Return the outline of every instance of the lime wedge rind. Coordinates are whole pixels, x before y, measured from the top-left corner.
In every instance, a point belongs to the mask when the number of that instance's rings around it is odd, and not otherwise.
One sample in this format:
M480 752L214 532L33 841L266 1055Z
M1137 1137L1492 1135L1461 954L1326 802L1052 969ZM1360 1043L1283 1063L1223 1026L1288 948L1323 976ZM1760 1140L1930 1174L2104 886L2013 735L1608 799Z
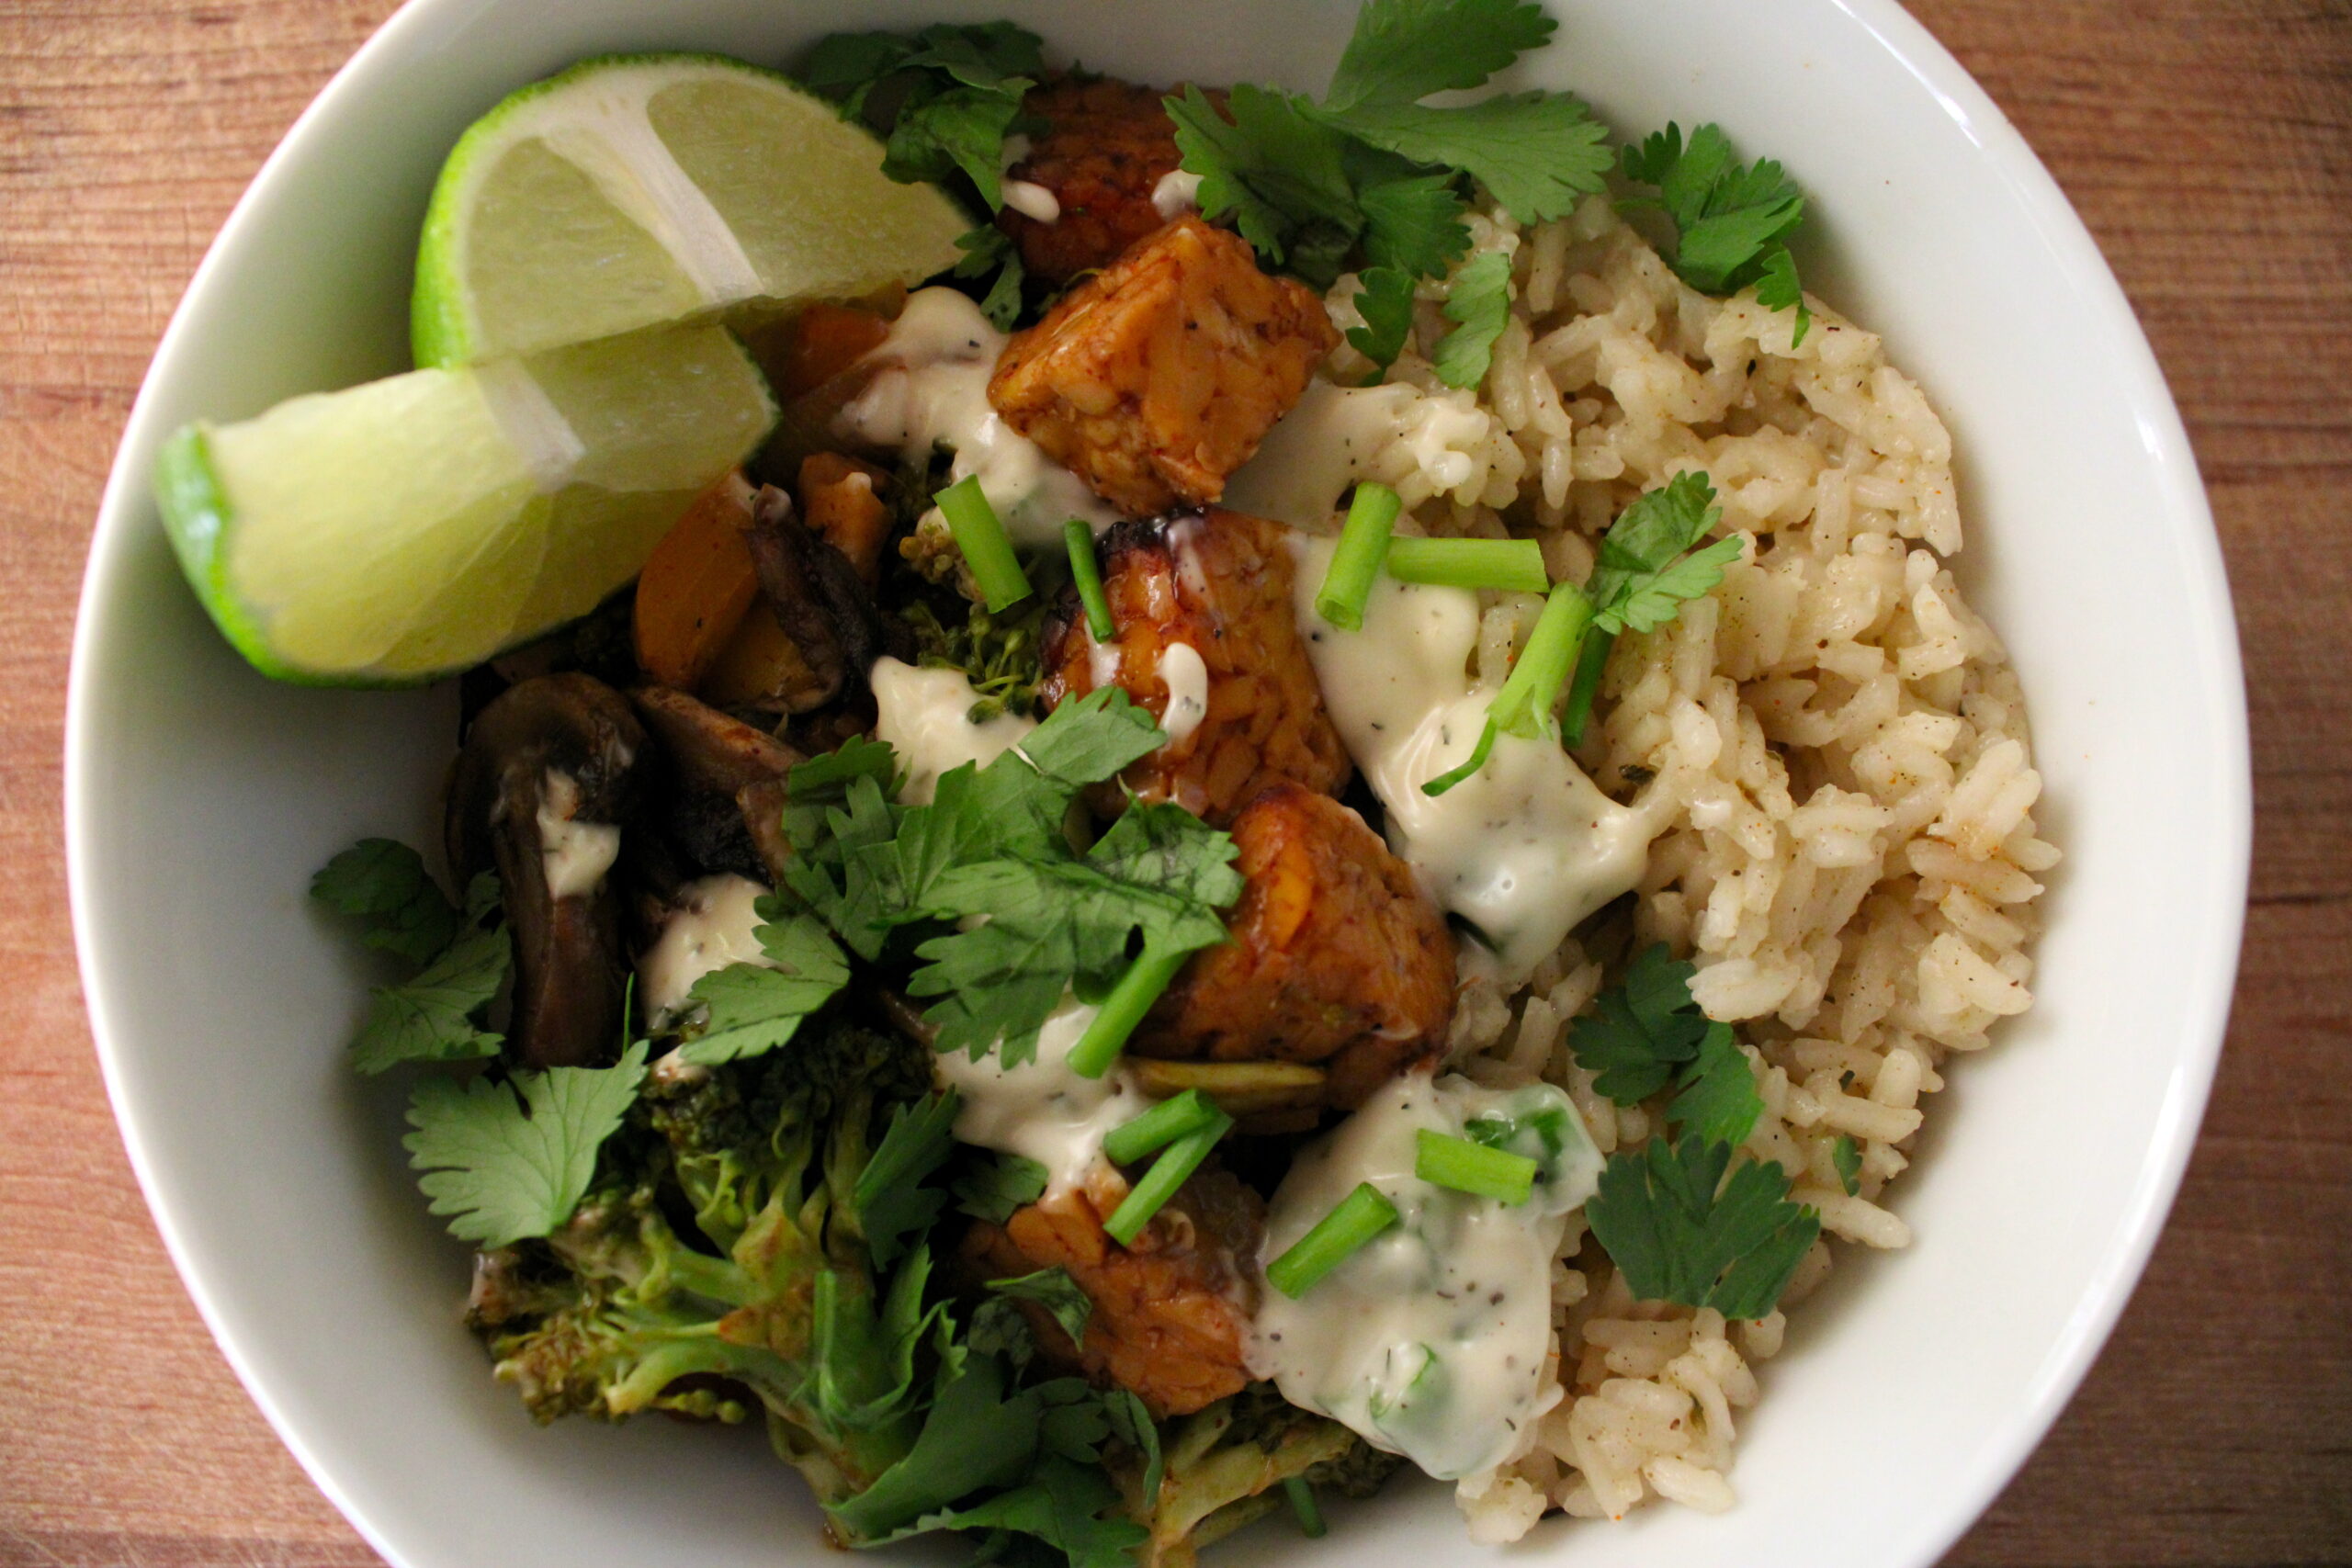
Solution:
M511 96L469 130L452 151L431 198L419 251L412 308L413 351L420 367L451 366L734 310L765 316L818 298L850 298L895 282L912 284L954 264L971 219L933 186L899 184L882 174L883 144L784 74L722 55L673 52L592 58Z

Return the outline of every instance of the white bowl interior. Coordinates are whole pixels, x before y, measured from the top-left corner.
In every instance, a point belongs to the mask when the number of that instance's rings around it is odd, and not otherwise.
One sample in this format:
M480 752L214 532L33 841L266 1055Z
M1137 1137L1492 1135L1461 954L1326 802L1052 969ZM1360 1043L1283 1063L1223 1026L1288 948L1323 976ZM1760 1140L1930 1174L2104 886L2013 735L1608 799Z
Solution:
M1740 1439L1734 1514L1648 1509L1623 1527L1547 1523L1515 1555L1602 1568L1695 1559L1807 1568L1926 1564L1978 1513L2052 1419L2109 1327L2160 1224L2203 1106L2233 971L2250 818L2236 648L2215 540L2178 421L2135 323L2080 224L1999 114L1927 35L1885 0L1724 6L1711 0L1566 1L1556 44L1521 74L1585 94L1621 133L1718 118L1747 151L1782 158L1814 197L1808 281L1889 344L1950 421L1961 451L1970 589L2010 644L2032 704L2049 833L2069 852L2048 904L2036 1009L1981 1060L1953 1062L1917 1166L1893 1191L1918 1242L1891 1259L1845 1255L1834 1287L1802 1311ZM134 413L100 519L79 633L69 730L69 856L93 1024L130 1154L190 1290L250 1390L319 1483L388 1557L408 1568L695 1561L713 1567L822 1561L811 1508L754 1437L645 1423L534 1429L458 1323L464 1255L424 1213L398 1149L400 1085L356 1082L339 1055L369 975L304 896L310 872L362 832L425 840L454 723L448 694L322 694L271 685L242 665L183 588L145 491L149 457L173 426L404 368L407 276L426 191L455 135L509 89L589 53L706 47L775 62L847 14L794 1L416 0L338 77L258 179L189 291ZM1351 1L1107 6L1032 0L886 0L858 8L856 26L1013 16L1091 66L1136 77L1321 83L1349 28ZM1397 1487L1313 1544L1266 1526L1223 1550L1223 1562L1382 1564L1477 1559L1434 1487Z

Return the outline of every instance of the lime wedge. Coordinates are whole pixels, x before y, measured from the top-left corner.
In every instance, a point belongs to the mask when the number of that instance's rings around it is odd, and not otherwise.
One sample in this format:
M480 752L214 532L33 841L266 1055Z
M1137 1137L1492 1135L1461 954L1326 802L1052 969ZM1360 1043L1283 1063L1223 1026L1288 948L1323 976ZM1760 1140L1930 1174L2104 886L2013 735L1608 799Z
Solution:
M655 544L697 494L754 450L776 414L763 381L730 333L714 326L643 333L471 368L421 370L335 393L299 396L250 421L220 427L201 421L176 433L159 456L155 483L164 520L192 585L225 635L261 671L277 678L319 684L404 684L453 673L587 612L638 573Z
M513 95L466 132L446 163L430 204L418 257L411 330L417 364L433 367L520 355L738 307L774 311L814 299L855 298L893 283L915 283L955 263L970 220L934 186L898 184L882 173L882 143L783 76L722 56L664 54L594 59Z

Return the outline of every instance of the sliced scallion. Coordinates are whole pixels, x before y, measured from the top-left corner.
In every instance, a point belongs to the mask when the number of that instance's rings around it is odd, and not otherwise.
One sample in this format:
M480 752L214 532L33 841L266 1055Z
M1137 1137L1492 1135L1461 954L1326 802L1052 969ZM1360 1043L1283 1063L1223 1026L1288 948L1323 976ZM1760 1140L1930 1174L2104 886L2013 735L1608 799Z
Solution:
M970 476L935 494L933 501L939 506L990 612L999 611L1028 596L1032 589L1011 541L979 484L978 475Z
M1103 1231L1123 1246L1128 1246L1207 1157L1233 1123L1232 1118L1218 1111L1212 1123L1169 1145L1104 1223Z
M1267 1281L1288 1297L1299 1298L1353 1253L1396 1224L1400 1216L1393 1203L1369 1182L1363 1182L1266 1269Z
M1433 797L1442 795L1483 768L1487 761L1496 739L1497 725L1490 716L1485 723L1471 755L1460 765L1425 783L1422 786L1423 794Z
M1614 635L1605 632L1591 637L1582 649L1563 721L1563 731L1567 746L1581 746L1595 697L1615 639Z
M1538 1167L1533 1158L1425 1129L1418 1131L1415 1173L1422 1181L1517 1206L1529 1201Z
M1144 1016L1165 991L1190 955L1189 952L1164 953L1148 946L1114 985L1067 1058L1069 1069L1083 1077L1099 1078L1110 1067Z
M1188 1089L1113 1130L1103 1140L1103 1152L1114 1164L1131 1164L1184 1136L1192 1134L1213 1123L1222 1112L1197 1089Z
M1064 536L1074 581L1092 636L1097 644L1109 643L1115 630L1101 577L1092 531L1083 520L1072 518L1064 525Z
M1578 652L1593 619L1592 603L1578 587L1564 582L1554 586L1525 648L1490 707L1487 724L1472 756L1463 765L1423 784L1425 795L1441 795L1485 766L1497 733L1532 738L1549 733L1561 690L1576 669Z
M1402 506L1395 490L1374 481L1359 482L1316 604L1317 613L1331 626L1347 630L1360 630L1371 590L1385 560L1395 521Z
M1302 1534L1308 1539L1319 1539L1327 1533L1328 1529L1312 1485L1299 1475L1284 1479L1283 1489Z
M1391 538L1385 563L1390 575L1401 581L1470 589L1491 589L1544 594L1551 585L1540 546L1532 539Z

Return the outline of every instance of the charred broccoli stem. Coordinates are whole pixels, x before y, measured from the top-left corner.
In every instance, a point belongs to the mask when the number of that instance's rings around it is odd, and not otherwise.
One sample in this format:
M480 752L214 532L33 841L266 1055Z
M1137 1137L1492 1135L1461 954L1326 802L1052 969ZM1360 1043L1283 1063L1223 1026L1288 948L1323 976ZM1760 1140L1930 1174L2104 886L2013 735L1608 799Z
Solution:
M871 1153L881 1112L928 1090L930 1067L919 1046L899 1037L840 1024L804 1035L790 1052L650 1079L629 1127L607 1144L597 1187L553 1236L481 1256L469 1317L486 1340L499 1378L515 1386L537 1420L576 1415L616 1421L650 1408L730 1422L762 1411L777 1453L802 1471L828 1507L854 1496L910 1451L917 1433L914 1350L936 1319L922 1308L930 1256L918 1247L888 1281L874 1278L850 1194Z
M1163 1440L1166 1471L1156 1504L1146 1506L1140 1472L1124 1469L1120 1477L1130 1512L1151 1531L1141 1568L1192 1568L1200 1550L1283 1506L1283 1483L1295 1477L1354 1496L1370 1496L1403 1464L1399 1457L1373 1448L1341 1425L1286 1403L1272 1383L1260 1382L1167 1427Z

